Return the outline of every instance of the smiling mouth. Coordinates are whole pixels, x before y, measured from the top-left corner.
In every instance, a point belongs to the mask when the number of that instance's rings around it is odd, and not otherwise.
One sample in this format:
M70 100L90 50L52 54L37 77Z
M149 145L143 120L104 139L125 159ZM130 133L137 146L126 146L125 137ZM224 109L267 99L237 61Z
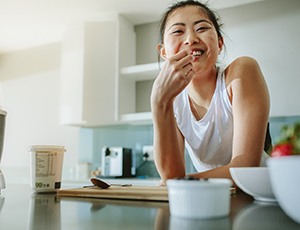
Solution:
M203 55L204 51L205 50L194 50L192 53L193 56L195 57L199 57Z

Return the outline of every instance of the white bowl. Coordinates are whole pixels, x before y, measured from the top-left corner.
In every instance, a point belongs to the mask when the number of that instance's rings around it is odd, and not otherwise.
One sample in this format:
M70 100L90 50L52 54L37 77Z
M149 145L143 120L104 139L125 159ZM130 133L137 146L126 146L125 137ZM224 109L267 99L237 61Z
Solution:
M300 181L299 177L300 173L300 156L286 156L282 157L276 157L267 159L267 164L269 168L272 187L275 195L277 199L280 206L290 218L299 223L300 223Z
M171 215L175 217L192 218L198 218L202 219L207 218L212 218L223 217L228 215L230 210L230 188L232 184L231 180L227 179L219 179L197 180L183 180L173 179L167 181L170 211Z
M276 202L276 199L272 189L271 184L269 173L269 169L266 167L236 167L234 168L230 168L230 172L233 179L237 186L246 193L252 196L255 200L259 201L268 202Z

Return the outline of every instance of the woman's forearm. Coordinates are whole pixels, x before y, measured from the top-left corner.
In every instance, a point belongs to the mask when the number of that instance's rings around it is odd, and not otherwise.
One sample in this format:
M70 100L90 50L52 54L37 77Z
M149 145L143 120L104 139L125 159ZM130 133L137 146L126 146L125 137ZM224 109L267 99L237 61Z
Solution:
M168 179L178 177L185 177L185 172L184 151L183 138L177 128L176 122L174 116L173 109L170 105L168 109L168 107L157 109L159 108L153 108L153 112L154 142L154 147L155 163L163 182Z
M230 169L232 167L258 167L258 165L254 165L249 162L244 156L238 156L231 160L231 161L229 164L212 169L202 172L198 172L188 175L195 178L227 178L232 180L232 179L229 168Z

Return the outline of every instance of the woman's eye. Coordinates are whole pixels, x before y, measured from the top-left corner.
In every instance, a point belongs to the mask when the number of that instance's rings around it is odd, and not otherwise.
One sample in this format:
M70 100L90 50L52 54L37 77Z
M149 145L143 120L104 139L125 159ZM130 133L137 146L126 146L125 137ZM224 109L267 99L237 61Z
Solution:
M172 34L179 34L183 33L183 30L176 30L172 31Z
M202 26L204 27L199 27L195 30L199 32L204 31L209 29L209 27L208 27Z

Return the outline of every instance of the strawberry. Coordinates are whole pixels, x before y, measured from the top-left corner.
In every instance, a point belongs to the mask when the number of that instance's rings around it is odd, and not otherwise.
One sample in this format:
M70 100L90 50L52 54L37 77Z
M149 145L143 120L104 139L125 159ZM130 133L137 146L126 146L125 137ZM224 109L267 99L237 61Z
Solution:
M293 155L293 145L290 143L281 143L283 144L279 144L275 145L272 151L271 156L273 157L277 157Z

